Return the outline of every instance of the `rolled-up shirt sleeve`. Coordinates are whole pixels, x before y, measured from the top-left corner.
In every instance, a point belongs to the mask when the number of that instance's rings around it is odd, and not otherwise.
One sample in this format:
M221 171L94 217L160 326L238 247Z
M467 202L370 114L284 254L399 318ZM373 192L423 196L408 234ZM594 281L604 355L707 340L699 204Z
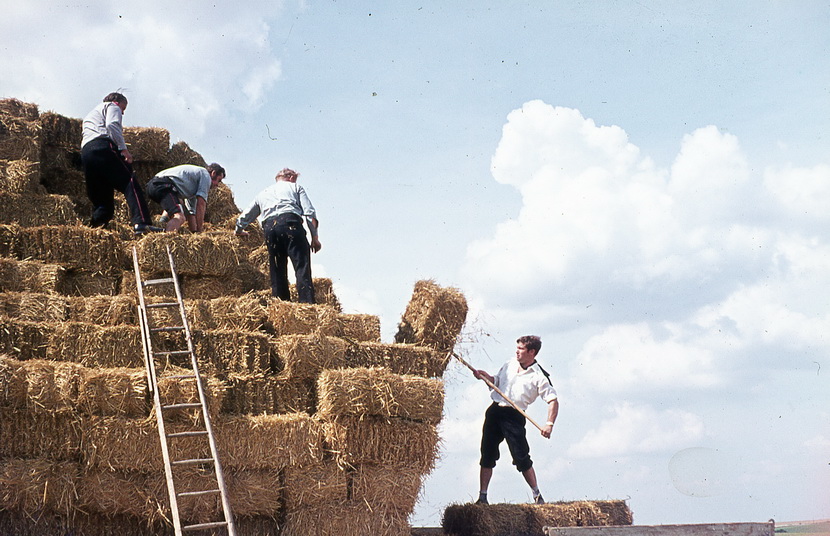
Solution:
M260 215L261 209L257 198L255 198L247 209L238 217L236 224L236 231L241 232Z

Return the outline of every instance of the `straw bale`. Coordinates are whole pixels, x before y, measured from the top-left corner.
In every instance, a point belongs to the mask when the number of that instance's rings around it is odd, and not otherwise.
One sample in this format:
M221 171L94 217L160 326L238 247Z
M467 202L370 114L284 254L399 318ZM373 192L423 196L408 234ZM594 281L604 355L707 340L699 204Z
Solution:
M0 291L33 292L56 292L63 285L63 281L66 276L65 269L57 264L49 264L38 261L31 261L0 257Z
M54 337L50 342L46 358L58 361L72 361L90 367L124 367L135 368L144 366L144 359L139 327L122 325L112 326L102 326L81 322L65 322L54 327Z
M220 225L229 219L239 215L240 211L235 202L232 190L224 183L220 183L219 186L210 191L207 202L205 217L205 221L214 224Z
M289 466L284 469L285 509L289 512L305 508L341 502L345 502L348 498L347 473L334 462L329 460L325 460L315 464L300 466Z
M40 412L36 413L20 410L3 409L0 413L0 458L35 458L42 457L57 460L77 460L80 455L82 440L80 416L70 413L56 413Z
M319 462L323 458L324 436L322 424L303 413L279 415L239 416L224 416L213 423L219 449L222 466L241 470L282 469L288 466L303 466Z
M60 264L67 268L84 269L94 268L108 273L125 268L128 260L120 240L110 232L78 225L74 226L46 226L26 228L15 225L0 225L0 253L22 259L30 258Z
M68 225L76 225L80 223L73 204L69 197L61 195L26 193L14 193L0 191L0 205L4 206L0 216L0 223L5 224L16 223L23 226Z
M402 512L368 508L365 503L333 503L299 509L286 514L281 536L410 536L411 529L408 523L408 516Z
M0 509L0 534L20 536L173 536L172 524L168 526L161 523L147 526L146 520L133 516L105 514L89 514L75 511L69 516L59 515L53 512L39 511L34 515L16 510L8 510ZM238 533L253 536L263 535L278 536L272 532L239 532L241 524L237 523Z
M246 523L239 518L250 519L254 516L272 516L271 521L272 530L275 522L273 518L281 514L283 507L283 490L280 484L282 479L281 471L272 469L260 470L248 470L240 471L232 469L225 471L225 478L228 490L228 496L238 533L246 535L255 534L244 527Z
M173 256L177 273L181 275L226 277L232 275L239 262L236 240L233 235L168 233L152 233L146 235L138 241L137 246L142 273L152 274L169 273L169 262L166 249L169 246Z
M82 142L82 119L66 117L51 111L47 111L40 114L39 118L42 126L41 137L42 144L45 146L50 146L79 150Z
M84 471L77 479L78 507L86 512L111 515L125 515L139 518L145 523L152 523L160 521L163 515L163 505L167 505L166 494L159 496L151 486L155 478L146 474L130 471L92 469Z
M47 355L49 344L54 339L55 324L51 323L31 322L20 320L0 318L0 354L6 354L10 357L23 360L32 359L44 359Z
M25 383L26 393L25 405L20 407L29 411L55 413L70 411L74 411L76 402L78 398L81 381L84 371L83 367L73 363L64 363L35 359L18 363Z
M7 160L15 160L24 159L38 162L40 150L40 135L41 127L36 104L24 103L16 99L0 99L0 159Z
M95 272L84 270L68 269L65 273L58 287L58 292L68 296L80 296L85 297L103 295L109 296L117 293L121 284L122 274L118 272L109 273L105 272Z
M338 330L337 319L338 312L326 305L322 305L288 302L272 298L266 306L266 312L269 323L276 335L310 334L329 335L337 335Z
M247 291L241 280L237 276L237 274L232 274L228 276L182 276L182 291L185 296L192 299L212 299L229 296L239 296Z
M401 343L412 343L431 347L444 352L452 350L464 324L468 310L465 296L458 289L441 287L431 280L421 280L416 283L413 294L399 325L395 341Z
M140 187L146 191L146 186L149 181L153 179L158 172L162 171L166 167L164 161L154 160L142 160L133 161L132 170ZM150 202L148 207L152 216L157 214L160 215L163 210L161 206L154 202ZM129 212L125 212L126 217Z
M346 365L345 353L346 343L339 338L316 335L286 335L278 338L276 343L283 368L281 376L287 378L315 378L324 369L342 367Z
M136 161L143 161L164 162L167 158L170 147L170 134L168 130L162 128L152 127L124 127L124 139L128 146L131 153Z
M399 375L380 368L354 368L356 369L324 370L318 378L318 416L329 419L345 415L362 416L402 417L411 420L435 424L441 420L443 407L443 383L439 380L407 375Z
M26 376L23 364L25 363L4 355L0 355L0 406L8 406L18 408L22 408L26 406L26 384L25 380Z
M93 369L84 369L80 379L79 392L77 400L77 407L80 412L87 415L115 415L127 417L147 417L149 410L149 405L147 397L147 389L146 374L143 369L119 368L97 368Z
M337 318L338 329L335 335L348 340L358 342L381 342L381 331L380 320L377 315L361 314L340 314Z
M246 293L240 296L224 296L204 301L204 308L194 307L191 325L206 329L230 329L246 331L273 331L268 325L269 321L265 305L268 301L260 295L252 293ZM191 309L188 309L188 319L191 319Z
M68 305L66 297L50 293L30 292L0 292L0 315L12 319L34 322L64 322L67 318Z
M334 291L332 280L328 278L313 278L313 283L315 294L315 303L330 306L337 312L342 312L342 307ZM298 296L296 288L296 284L290 284L291 301L298 301Z
M207 163L199 153L190 148L188 144L182 140L172 145L168 152L166 160L169 167L171 167L183 164L191 164L203 167L207 167Z
M349 367L383 367L397 374L406 374L427 377L438 377L442 376L449 360L447 356L431 348L404 344L388 344L377 342L363 342L348 345L346 356Z
M67 298L68 306L66 321L86 322L102 326L112 326L121 324L138 325L137 302L136 297L125 295L97 295L95 296L79 296Z
M312 415L316 410L316 381L312 379L290 379L261 374L247 374L229 373L225 381L227 385L226 395L223 402L222 413L231 414L271 414L304 412Z
M459 504L447 506L443 515L442 524L445 533L457 536L511 536L515 534L543 534L543 526L592 526L631 525L632 521L631 513L624 501L575 501L567 502L548 503L543 505L519 504L495 504L491 505Z
M40 182L48 193L68 196L75 208L77 214L81 214L84 218L88 218L92 210L92 204L87 195L85 178L82 171L73 167L62 166L54 167L47 164L54 164L54 161L43 160L41 165Z
M439 435L435 425L410 421L403 419L389 419L377 417L340 417L333 420L324 422L327 448L332 451L341 466L380 465L405 465L425 475L433 469L439 450Z
M422 473L417 469L407 464L387 465L376 465L361 465L354 470L348 472L352 501L363 502L371 507L378 507L395 510L409 514L413 511L419 496L422 480Z
M0 509L15 509L32 514L44 510L69 515L77 508L77 493L76 484L78 477L78 465L72 462L59 462L42 459L23 460L19 459L0 460Z
M0 160L0 191L19 194L24 193L44 194L46 192L40 181L40 163L26 160Z
M207 367L206 371L243 372L277 371L280 366L279 354L274 343L268 336L260 333L229 330L193 330L192 337L196 354Z

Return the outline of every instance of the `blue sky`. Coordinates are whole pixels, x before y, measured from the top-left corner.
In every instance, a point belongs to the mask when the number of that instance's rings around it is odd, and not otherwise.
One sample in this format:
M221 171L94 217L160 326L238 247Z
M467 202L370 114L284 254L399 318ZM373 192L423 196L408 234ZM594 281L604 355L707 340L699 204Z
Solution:
M627 499L640 524L814 519L830 517L830 339L830 139L830 6L825 2L475 2L243 2L36 2L3 2L5 30L0 39L0 96L20 98L69 116L81 117L108 92L122 87L130 100L125 125L165 127L205 156L224 165L240 209L285 166L295 168L320 213L322 250L314 259L315 275L331 276L346 311L380 314L385 341L390 341L417 279L426 278L462 289L472 305L462 349L470 361L492 371L513 355L515 337L536 332L545 342L539 358L551 372L562 400L561 415L550 442L535 436L530 444L546 499ZM477 490L477 444L487 389L456 365L447 374L442 460L426 485L412 523L436 526L447 504L474 500ZM491 484L491 501L520 502L531 498L521 478L503 457Z

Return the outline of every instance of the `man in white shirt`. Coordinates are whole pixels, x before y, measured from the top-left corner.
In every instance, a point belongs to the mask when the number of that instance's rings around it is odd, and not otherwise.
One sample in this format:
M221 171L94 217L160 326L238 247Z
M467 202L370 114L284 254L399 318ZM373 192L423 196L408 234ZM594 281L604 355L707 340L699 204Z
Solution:
M150 181L147 186L148 197L161 205L164 210L160 220L165 224L165 232L176 232L186 220L191 232L196 233L203 231L206 208L209 190L216 188L226 175L224 168L218 164L212 163L207 168L189 164L185 164L166 169L158 173Z
M492 404L486 411L482 434L480 467L480 493L476 504L488 504L487 493L493 470L499 457L499 445L504 439L507 443L516 469L520 471L533 492L533 501L537 504L545 504L539 490L526 436L525 417L497 392L491 389ZM485 378L497 387L523 411L539 397L548 404L547 422L541 432L542 437L549 438L558 413L559 405L557 394L546 371L535 360L542 345L539 336L527 335L517 339L516 358L504 364L495 377L482 370L475 371L474 376L478 379Z
M285 168L275 176L276 183L259 193L248 208L238 218L236 226L236 234L241 235L249 234L244 229L259 216L269 254L269 266L272 295L284 301L291 301L287 273L287 260L291 259L296 277L298 298L300 303L315 303L310 257L311 251L318 252L321 248L317 230L319 225L313 205L302 187L296 183L299 174L293 170ZM309 244L303 225L304 219L313 238Z

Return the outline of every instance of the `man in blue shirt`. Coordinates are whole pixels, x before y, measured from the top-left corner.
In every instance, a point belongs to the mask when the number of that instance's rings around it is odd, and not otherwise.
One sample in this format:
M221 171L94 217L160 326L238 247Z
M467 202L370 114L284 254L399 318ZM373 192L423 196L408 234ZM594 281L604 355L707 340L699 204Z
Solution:
M298 298L301 303L315 303L311 271L310 253L319 251L321 247L317 230L319 225L314 208L303 187L297 184L298 173L286 167L275 176L276 183L259 193L247 209L238 218L235 232L239 235L248 235L244 229L258 217L262 225L269 256L269 272L272 292L273 296L286 301L290 301L290 293L287 275L287 261L290 257L296 275ZM303 227L303 219L308 226L312 239L310 245Z
M160 220L166 225L165 232L176 232L186 220L192 233L202 232L204 228L204 221L209 190L215 188L224 179L226 174L224 168L218 164L212 163L206 168L189 164L181 165L166 169L158 173L147 185L148 197L161 205L165 209Z

